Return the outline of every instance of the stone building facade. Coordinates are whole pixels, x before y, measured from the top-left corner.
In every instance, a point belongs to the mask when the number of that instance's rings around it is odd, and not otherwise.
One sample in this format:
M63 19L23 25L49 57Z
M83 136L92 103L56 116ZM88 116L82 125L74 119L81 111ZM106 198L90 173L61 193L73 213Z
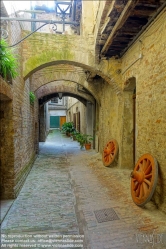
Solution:
M165 171L166 159L165 147L166 141L166 86L165 82L166 76L166 25L164 1L160 1L161 5L152 20L136 38L121 56L112 55L101 53L107 47L111 40L115 39L111 32L115 32L126 25L125 21L130 10L138 14L138 9L126 3L125 8L118 7L120 1L116 1L115 7L110 1L82 1L82 16L80 28L80 35L74 34L53 34L37 32L30 36L16 47L16 52L20 57L19 76L10 85L1 78L1 127L1 160L2 176L1 181L3 198L11 198L16 197L30 169L38 149L38 140L39 119L42 114L40 110L40 102L45 103L60 92L76 99L73 103L69 103L69 108L67 114L68 120L74 119L74 115L80 114L80 126L81 132L95 135L94 148L101 153L107 141L113 138L117 140L119 146L119 150L116 167L120 168L132 169L140 156L146 153L150 153L157 159L159 167L159 176L153 200L160 210L166 213L166 175ZM17 21L8 24L9 40L11 44L29 34L30 31L22 30ZM119 16L113 26L106 27L111 17L117 9ZM36 93L36 101L33 107L29 104L29 90ZM105 28L109 29L110 39L105 42L106 34L102 33ZM131 4L144 4L140 1L135 1ZM114 51L110 45L109 51ZM90 122L90 115L93 116Z

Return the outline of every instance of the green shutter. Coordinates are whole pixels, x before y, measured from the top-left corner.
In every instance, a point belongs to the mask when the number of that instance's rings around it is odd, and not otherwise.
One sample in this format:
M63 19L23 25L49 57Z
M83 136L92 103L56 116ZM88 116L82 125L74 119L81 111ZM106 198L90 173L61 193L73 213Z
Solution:
M60 117L58 116L50 116L50 128L59 128L60 126Z

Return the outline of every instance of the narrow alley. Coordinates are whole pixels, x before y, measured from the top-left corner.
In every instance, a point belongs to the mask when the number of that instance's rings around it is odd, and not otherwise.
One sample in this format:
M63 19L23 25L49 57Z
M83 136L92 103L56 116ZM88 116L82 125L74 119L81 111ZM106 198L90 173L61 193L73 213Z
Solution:
M120 170L116 168L103 166L101 156L92 149L87 151L84 149L81 150L78 142L73 140L60 132L58 128L49 132L46 142L41 142L39 153L20 193L11 206L2 223L1 231L2 235L1 243L3 248L73 248L96 249L133 249L166 248L166 225L162 214L157 210L152 202L147 203L145 208L140 208L133 203L130 192L130 170L126 169Z
M159 249L166 248L166 85L166 0L93 0L89 1L77 0L62 0L46 1L31 0L33 1L0 1L0 30L1 34L0 45L0 187L1 209L1 248L29 248L40 249L44 248L115 249Z

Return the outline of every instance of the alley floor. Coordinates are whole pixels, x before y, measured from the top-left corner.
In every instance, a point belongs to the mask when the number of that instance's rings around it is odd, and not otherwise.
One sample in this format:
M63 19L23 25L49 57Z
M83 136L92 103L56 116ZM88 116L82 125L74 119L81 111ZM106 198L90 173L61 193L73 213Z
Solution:
M143 208L136 206L131 199L130 190L130 176L131 170L125 170L103 166L101 155L92 149L88 151L84 149L80 150L79 144L63 134L58 130L51 130L48 136L46 142L40 143L40 151L19 195L14 201L10 200L8 211L5 216L3 212L3 221L1 225L1 248L65 248L104 249L133 249L166 248L166 219L165 215L159 212L151 201Z

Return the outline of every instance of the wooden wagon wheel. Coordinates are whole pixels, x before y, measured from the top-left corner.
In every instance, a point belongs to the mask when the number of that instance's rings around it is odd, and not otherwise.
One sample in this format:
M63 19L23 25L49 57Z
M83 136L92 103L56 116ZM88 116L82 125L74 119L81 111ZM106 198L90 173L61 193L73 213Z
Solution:
M147 202L149 202L152 197L154 193L157 182L158 176L158 165L157 161L152 155L148 154L143 154L145 155L141 156L136 164L134 169L131 174L131 192L132 198L136 205L140 206L144 206Z
M116 140L114 139L112 140L110 140L106 145L103 151L102 158L104 166L109 166L114 160L117 154L118 150L118 144Z

